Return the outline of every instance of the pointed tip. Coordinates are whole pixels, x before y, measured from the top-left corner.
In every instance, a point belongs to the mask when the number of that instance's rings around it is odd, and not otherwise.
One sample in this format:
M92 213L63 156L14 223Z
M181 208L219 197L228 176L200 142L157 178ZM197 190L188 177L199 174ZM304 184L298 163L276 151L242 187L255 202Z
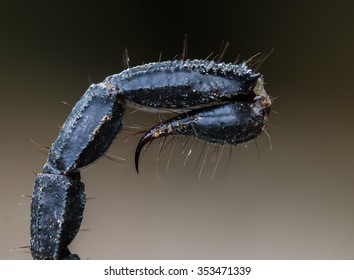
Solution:
M142 137L138 144L136 148L135 155L135 166L137 174L139 174L139 164L140 154L142 149L145 144L145 137L146 136Z
M140 155L143 148L146 144L153 141L154 139L152 135L153 135L152 130L151 130L143 136L140 140L136 148L135 155L135 167L138 174L139 174L139 165Z
M139 162L140 152L136 151L135 156L135 166L137 174L139 174Z

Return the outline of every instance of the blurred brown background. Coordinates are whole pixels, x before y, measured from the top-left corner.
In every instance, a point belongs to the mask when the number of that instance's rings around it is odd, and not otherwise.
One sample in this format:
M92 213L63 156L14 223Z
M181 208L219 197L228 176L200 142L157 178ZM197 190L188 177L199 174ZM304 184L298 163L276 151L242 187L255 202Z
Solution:
M46 147L51 145L70 110L61 100L74 105L89 85L89 80L98 83L107 76L123 70L122 51L128 47L132 65L158 60L160 51L164 60L172 59L176 54L181 54L184 35L189 35L189 58L205 58L212 50L217 54L223 39L231 43L224 60L233 62L239 54L244 60L259 52L274 51L261 68L265 78L267 91L275 100L268 131L272 138L272 152L267 136L263 135L257 140L259 151L254 143L233 149L231 162L228 149L224 151L213 181L211 177L219 151L211 147L201 178L197 178L202 163L198 160L203 144L198 142L184 168L184 160L193 141L188 142L186 150L182 155L184 139L176 144L168 171L167 164L172 147L165 146L155 172L158 144L154 144L142 155L140 176L135 173L133 162L134 149L139 137L133 137L124 144L124 139L135 131L123 131L109 152L127 159L123 164L103 159L81 173L88 197L82 228L89 229L80 232L70 248L84 259L354 259L354 175L353 88L354 38L353 1L336 1L333 5L323 1L270 1L218 1L213 3L184 1L156 3L152 1L99 1L95 3L66 1L10 1L1 4L0 15L0 114L1 148L0 215L0 259L31 259L27 249L10 252L12 248L29 245L29 199L20 196L31 193L35 177L30 171L40 172L47 157L31 143L31 139ZM146 127L158 122L158 116L145 113L126 113L125 124Z

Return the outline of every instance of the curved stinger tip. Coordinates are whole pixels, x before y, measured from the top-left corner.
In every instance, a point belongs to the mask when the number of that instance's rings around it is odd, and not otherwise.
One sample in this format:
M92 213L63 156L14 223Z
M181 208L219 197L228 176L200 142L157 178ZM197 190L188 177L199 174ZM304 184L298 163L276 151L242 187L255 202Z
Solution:
M140 156L142 149L145 145L153 140L153 139L150 133L147 133L141 138L136 148L135 155L135 167L138 174L139 174L139 162Z

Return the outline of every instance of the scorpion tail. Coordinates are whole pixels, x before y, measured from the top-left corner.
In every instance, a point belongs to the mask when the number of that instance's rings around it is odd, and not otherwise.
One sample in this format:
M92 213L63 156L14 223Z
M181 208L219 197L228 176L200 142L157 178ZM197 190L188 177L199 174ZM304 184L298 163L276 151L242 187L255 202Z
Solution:
M251 102L232 102L203 108L182 114L158 124L150 129L141 139L137 146L135 154L135 165L138 172L140 154L143 147L148 143L156 139L170 135L176 135L193 136L213 144L237 146L237 144L247 142L257 137L262 131L268 120L268 116L270 112L269 105L262 96Z
M48 174L42 173L38 175L35 183L31 206L31 237L30 242L31 252L34 259L78 259L78 255L70 253L68 246L77 234L79 230L83 215L86 199L84 189L84 185L80 180L79 173L70 177L62 175Z

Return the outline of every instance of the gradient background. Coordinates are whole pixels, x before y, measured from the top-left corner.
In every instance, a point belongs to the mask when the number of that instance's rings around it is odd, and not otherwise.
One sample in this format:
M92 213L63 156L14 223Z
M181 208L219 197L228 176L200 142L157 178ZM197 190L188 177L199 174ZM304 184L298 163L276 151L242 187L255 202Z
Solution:
M164 147L157 169L161 182L157 179L155 168L158 145L153 143L141 159L141 175L136 174L133 163L134 148L139 138L135 137L123 143L132 130L120 134L109 152L127 159L123 165L104 158L82 173L88 198L82 229L70 248L85 259L354 259L354 137L353 122L354 38L353 1L336 1L334 6L322 1L263 2L245 1L217 1L213 3L182 1L157 3L151 1L103 1L75 3L70 1L2 1L0 12L0 114L1 148L0 215L0 259L31 259L27 249L10 252L12 248L29 245L29 199L20 195L31 194L35 178L31 171L40 172L47 157L31 143L31 139L46 147L51 145L70 110L61 100L74 105L90 84L87 80L97 83L109 75L123 70L122 51L128 47L132 66L157 60L160 51L164 60L171 59L177 54L181 54L184 35L189 35L189 58L204 58L212 51L218 53L222 39L231 43L224 60L233 62L239 53L244 60L259 52L275 50L260 69L265 77L267 93L276 98L272 109L279 114L272 114L268 130L272 137L273 148L270 152L268 138L264 134L257 140L259 151L254 143L234 149L231 162L228 161L228 149L224 151L214 179L210 179L219 153L212 146L200 180L198 174L201 163L198 158L203 145L198 142L184 167L183 140L176 145L168 171L166 167L171 147ZM158 116L145 113L127 114L125 124L146 127L158 122Z

